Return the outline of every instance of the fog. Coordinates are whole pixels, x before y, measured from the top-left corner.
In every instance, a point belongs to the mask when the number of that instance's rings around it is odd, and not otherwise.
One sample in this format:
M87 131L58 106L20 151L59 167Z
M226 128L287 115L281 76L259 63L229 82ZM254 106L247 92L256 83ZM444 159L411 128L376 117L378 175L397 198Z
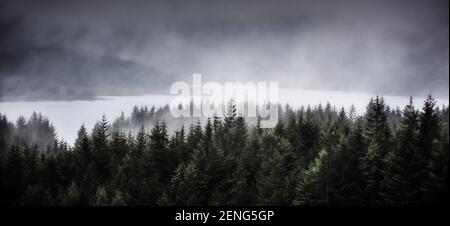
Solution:
M66 141L69 145L73 144L77 136L77 132L83 123L88 130L92 130L95 124L104 114L110 123L124 112L125 117L130 116L133 106L149 106L162 107L172 100L175 96L163 95L141 95L139 96L101 96L98 100L90 101L32 101L0 102L0 107L2 114L5 114L10 121L14 122L21 115L27 118L34 112L39 112L48 117L50 121L55 127L58 138ZM303 90L289 89L280 89L280 103L283 107L287 104L298 110L301 106L309 106L313 107L322 104L323 108L329 101L338 111L342 106L348 112L353 104L358 115L362 115L365 111L370 98L375 94L353 93L331 91ZM401 110L409 101L409 97L405 96L384 96L386 103L394 110L398 106ZM420 109L422 106L425 97L415 97L414 104ZM437 106L449 105L448 99L437 99Z
M406 96L423 96L429 92L441 98L448 98L449 68L449 32L448 1L433 0L429 1L412 0L376 1L355 0L319 1L270 1L264 0L242 1L112 1L11 1L0 2L0 100L6 101L35 100L72 100L89 99L99 95L167 94L171 83L180 80L190 81L192 73L202 73L206 80L221 81L278 81L283 88L310 89ZM8 111L1 107L0 112Z
M53 122L60 138L72 143L82 122L90 129L104 113L111 122L123 112L128 115L134 105L161 106L170 103L169 86L177 81L191 82L192 74L201 72L204 81L225 82L229 81L278 82L281 89L280 100L283 105L288 103L295 107L330 103L335 106L349 108L353 103L359 114L363 112L371 96L382 95L391 107L406 105L409 96L416 96L416 104L421 105L425 95L430 93L437 97L439 105L448 104L449 62L449 31L448 0L390 0L372 1L364 0L296 1L292 0L206 1L199 0L181 1L141 1L95 0L67 1L45 0L39 1L1 0L0 5L0 113L6 114L10 120L16 120L20 114L27 117L34 111L43 113Z

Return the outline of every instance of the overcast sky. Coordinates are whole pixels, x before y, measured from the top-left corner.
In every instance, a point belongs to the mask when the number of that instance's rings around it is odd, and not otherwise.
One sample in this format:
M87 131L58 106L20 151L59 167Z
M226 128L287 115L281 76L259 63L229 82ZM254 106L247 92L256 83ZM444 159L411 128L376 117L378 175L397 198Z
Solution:
M180 79L188 80L192 73L203 73L203 80L234 81L279 81L281 87L335 90L401 95L423 95L430 92L441 97L448 97L449 87L449 8L447 0L366 1L362 0L346 1L281 1L277 0L225 1L109 1L36 1L0 0L0 89L9 90L20 83L22 87L34 77L39 77L41 82L48 78L59 80L68 87L73 83L84 84L77 80L84 73L96 74L98 80L111 78L119 85L123 79L132 87L128 74L142 74L135 81L140 84L143 79L165 81L157 84L162 86ZM119 74L120 68L127 68Z

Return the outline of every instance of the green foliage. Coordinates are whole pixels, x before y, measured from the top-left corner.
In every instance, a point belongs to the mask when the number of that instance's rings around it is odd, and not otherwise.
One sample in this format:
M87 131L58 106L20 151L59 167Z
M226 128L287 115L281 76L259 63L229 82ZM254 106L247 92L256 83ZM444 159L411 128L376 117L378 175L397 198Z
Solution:
M344 136L340 138L338 147L336 154L334 166L335 170L332 179L334 183L334 193L330 204L337 205L362 205L363 187L363 183L361 171L358 169L361 164L361 160L367 149L363 133L362 127L360 123L356 123L355 127L348 136Z
M383 183L383 198L385 202L394 205L417 204L419 191L417 188L421 184L417 184L417 174L416 170L419 166L420 159L416 158L418 139L418 119L419 113L415 109L411 98L409 103L403 111L403 117L399 131L397 133L398 146L387 155L385 161L386 168L385 169Z
M377 205L381 204L382 200L381 196L382 188L381 180L383 179L384 163L385 158L390 151L391 143L391 135L389 126L387 120L387 113L385 104L383 99L377 96L375 99L370 101L366 118L365 137L367 141L368 147L367 151L363 157L360 167L363 176L365 199L366 203L370 205Z
M186 120L188 128L181 127L173 130L164 122L160 122L169 108L134 108L131 117L127 118L123 114L110 125L104 116L89 134L82 125L73 147L55 138L54 130L48 120L39 114L33 114L28 121L21 116L15 124L8 122L5 116L0 115L0 200L2 205L82 205L116 206L131 205L237 205L241 206L254 205L444 205L448 197L448 107L438 108L430 95L421 110L416 110L411 101L402 111L387 107L382 98L377 97L370 101L365 115L357 116L354 107L347 111L342 108L338 111L331 105L293 109L289 106L285 107L275 128L269 129L261 128L261 118L251 121L238 114L234 103L230 102L226 115L210 119ZM37 130L41 135L33 136Z
M284 139L275 138L266 138L268 139L273 139L275 145L264 152L271 153L268 159L262 163L261 168L257 176L257 189L258 195L257 200L257 204L268 205L289 205L292 193L291 189L293 184L292 177L287 166L289 164L289 160L292 155L289 149L289 143Z
M296 189L297 194L294 200L294 205L327 205L329 201L329 185L328 183L329 179L328 175L330 167L328 163L329 159L329 154L324 150L322 150L317 157L304 172L302 172L299 178L299 182Z

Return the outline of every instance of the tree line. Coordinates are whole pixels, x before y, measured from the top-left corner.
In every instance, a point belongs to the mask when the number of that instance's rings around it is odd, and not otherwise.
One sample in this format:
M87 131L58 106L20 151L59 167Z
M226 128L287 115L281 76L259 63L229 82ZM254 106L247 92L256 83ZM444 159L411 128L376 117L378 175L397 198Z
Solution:
M192 123L186 130L184 125L172 132L168 132L167 124L155 115L155 109L135 108L131 117L127 119L122 115L111 124L103 117L90 132L82 125L73 147L56 139L55 131L47 119L39 114L33 114L27 122L22 116L15 124L8 121L4 115L0 115L0 201L2 205L369 205L448 205L448 163L449 157L448 138L448 106L438 107L431 95L426 98L421 109L415 109L412 98L403 109L390 109L380 97L371 98L364 115L356 115L354 108L347 112L343 109L337 110L329 104L324 108L320 106L295 109L288 106L281 110L278 124L272 129L260 128L260 118L252 125L243 117L236 113L236 106L231 104L225 116L206 119L204 123ZM127 132L123 125L129 128L130 123L141 126L133 133ZM151 128L145 128L144 122L152 121Z

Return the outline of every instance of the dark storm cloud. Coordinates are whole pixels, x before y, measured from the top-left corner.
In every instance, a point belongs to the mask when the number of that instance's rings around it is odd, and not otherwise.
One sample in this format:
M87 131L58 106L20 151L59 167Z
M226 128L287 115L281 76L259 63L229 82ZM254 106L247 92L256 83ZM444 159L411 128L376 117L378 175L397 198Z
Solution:
M46 1L3 1L0 5L0 69L3 95L20 94L26 91L75 94L81 89L95 90L94 94L103 93L147 92L149 87L166 91L169 84L178 79L187 79L193 73L202 73L207 80L266 80L279 81L283 87L331 89L372 92L383 94L420 95L430 92L448 98L449 67L448 22L448 1L360 1L269 1L263 0L243 1Z

